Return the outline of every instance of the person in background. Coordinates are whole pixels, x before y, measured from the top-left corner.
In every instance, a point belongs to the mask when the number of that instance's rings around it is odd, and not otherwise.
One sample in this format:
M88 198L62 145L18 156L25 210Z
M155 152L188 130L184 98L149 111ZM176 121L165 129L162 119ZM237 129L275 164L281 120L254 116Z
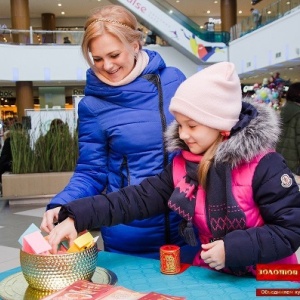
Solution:
M35 154L39 159L39 161L44 163L39 164L39 172L47 172L51 171L60 172L68 170L68 159L70 156L70 154L64 156L64 153L72 151L73 147L73 141L71 133L70 133L68 124L58 118L54 118L50 124L49 129L45 135L40 135L35 144ZM65 161L55 159L58 157L62 157L65 156Z
M69 38L70 37L65 36L67 37L64 37L64 44L71 44L71 42Z
M72 178L64 190L54 197L48 205L41 224L41 229L49 233L57 220L60 207L79 198L96 195L102 193L116 191L125 186L140 183L144 178L159 173L170 161L172 154L168 153L164 139L164 133L173 118L168 109L171 98L180 84L185 78L184 74L178 69L173 67L167 67L163 59L156 51L142 50L142 32L138 30L136 17L122 6L110 5L95 11L86 22L82 46L83 55L90 66L88 71L84 97L79 103L78 107L79 125L78 129L79 139L79 159ZM102 227L101 231L105 250L115 252L155 258L159 259L159 247L165 244L175 244L180 246L189 263L197 249L186 244L178 232L178 225L183 219L175 213L170 212L165 202L165 208L160 214L149 219L111 227Z
M156 44L156 36L157 38L156 34L154 34L150 29L147 33L146 38L146 45Z
M286 101L285 105L281 108L280 113L282 121L282 133L278 142L276 150L283 155L288 166L296 176L297 181L300 185L300 119L300 82L295 82L289 86L289 88L286 94Z
M131 222L132 220L148 218L164 211L166 200L170 209L183 216L186 222L180 225L180 231L189 244L194 244L196 237L191 229L193 224L197 227L202 248L194 258L193 265L208 267L237 275L255 275L256 263L297 264L296 250L300 247L300 194L292 173L286 165L281 155L274 151L280 130L278 116L272 108L258 103L252 104L242 101L241 84L233 64L228 62L221 62L210 66L190 77L180 85L171 101L169 109L176 119L169 127L166 136L170 149L179 151L177 155L164 171L157 175L145 179L138 185L126 187L117 192L79 199L63 206L59 211L58 225L50 232L48 240L52 246L52 251L56 254L58 244L66 237L72 243L79 232L101 225L112 225Z
M0 183L2 183L2 175L6 172L11 172L12 170L12 162L13 156L12 158L11 141L11 130L22 130L23 127L21 123L17 122L16 122L11 125L10 124L9 130L5 131L4 136L4 142L0 157Z
M261 27L262 16L260 12L259 11L259 10L252 8L250 10L252 14L253 18L253 22L254 22L256 30L260 25Z

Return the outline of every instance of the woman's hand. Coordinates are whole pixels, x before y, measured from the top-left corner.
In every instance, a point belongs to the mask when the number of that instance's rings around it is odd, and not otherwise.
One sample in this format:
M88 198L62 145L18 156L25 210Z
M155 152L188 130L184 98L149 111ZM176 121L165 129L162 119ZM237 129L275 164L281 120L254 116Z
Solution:
M218 240L211 243L201 245L202 249L200 256L203 261L208 264L211 268L213 268L217 270L220 270L225 267L225 252L224 241L222 240Z
M74 241L77 237L77 232L75 228L74 221L72 218L69 217L54 227L53 229L49 234L47 239L52 248L51 252L52 254L56 254L59 243L64 240L67 239L69 243L69 246L73 246L72 245Z
M51 229L52 231L55 225L54 224L58 222L58 215L61 208L62 207L58 207L48 210L44 213L40 228L43 231L47 233L50 233Z

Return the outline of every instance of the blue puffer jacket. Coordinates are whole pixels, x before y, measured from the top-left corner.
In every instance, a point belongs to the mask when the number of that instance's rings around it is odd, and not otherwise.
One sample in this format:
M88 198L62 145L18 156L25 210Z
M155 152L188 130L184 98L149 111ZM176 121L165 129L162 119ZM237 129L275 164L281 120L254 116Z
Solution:
M167 126L173 119L168 110L170 100L179 84L186 78L178 69L166 66L162 58L157 52L145 50L148 54L150 59L148 65L139 77L129 84L115 87L109 86L98 79L92 70L88 70L85 96L80 102L78 107L79 123L79 159L74 174L66 188L52 199L47 209L70 202L75 199L99 194L104 191L108 192L115 191L125 186L140 183L143 178L159 173L168 164L170 157L166 150L163 134ZM128 225L120 225L112 227L103 227L101 231L105 246L105 250L109 251L139 255L148 257L159 258L159 247L166 243L185 245L182 239L178 234L178 223L182 220L174 213L169 213L166 206L166 214L157 216L143 221L135 221ZM191 259L195 250L187 246L182 248L182 252L192 250Z

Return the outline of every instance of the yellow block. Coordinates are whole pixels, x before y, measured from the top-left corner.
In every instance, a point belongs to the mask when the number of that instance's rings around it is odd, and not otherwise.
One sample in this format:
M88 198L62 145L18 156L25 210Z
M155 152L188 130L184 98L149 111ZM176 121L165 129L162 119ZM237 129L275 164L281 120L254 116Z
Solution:
M74 240L74 244L69 248L67 252L71 253L74 252L78 252L90 247L94 244L94 239L91 233L87 232L86 233L80 236Z

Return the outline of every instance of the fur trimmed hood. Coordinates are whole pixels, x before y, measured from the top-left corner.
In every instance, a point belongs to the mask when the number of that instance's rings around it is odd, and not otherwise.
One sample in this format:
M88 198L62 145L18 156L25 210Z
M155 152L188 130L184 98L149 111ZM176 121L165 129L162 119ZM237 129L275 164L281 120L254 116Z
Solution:
M243 120L244 117L242 113L245 108L244 106L247 105L257 110L257 116L252 118L246 126L240 128L234 133L231 132L231 135L229 139L222 142L219 146L216 153L215 160L216 163L229 163L232 169L242 162L250 162L256 155L275 149L281 130L280 118L278 113L272 108L264 104L258 103L252 103L244 102L239 123ZM174 120L168 128L165 134L168 150L171 152L181 150L188 150L188 148L184 142L179 138L178 129L178 123Z

